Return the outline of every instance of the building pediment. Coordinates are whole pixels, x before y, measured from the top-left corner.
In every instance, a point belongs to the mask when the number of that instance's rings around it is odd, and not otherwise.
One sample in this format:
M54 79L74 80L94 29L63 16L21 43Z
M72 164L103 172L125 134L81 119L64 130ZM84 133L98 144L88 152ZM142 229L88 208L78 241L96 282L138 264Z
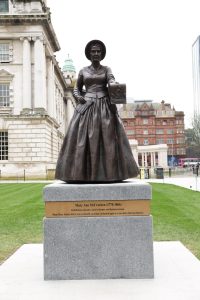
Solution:
M0 69L0 80L4 79L8 79L13 80L11 79L15 76L4 69Z
M141 106L141 111L145 111L144 110L146 111L149 110L149 105L145 103Z

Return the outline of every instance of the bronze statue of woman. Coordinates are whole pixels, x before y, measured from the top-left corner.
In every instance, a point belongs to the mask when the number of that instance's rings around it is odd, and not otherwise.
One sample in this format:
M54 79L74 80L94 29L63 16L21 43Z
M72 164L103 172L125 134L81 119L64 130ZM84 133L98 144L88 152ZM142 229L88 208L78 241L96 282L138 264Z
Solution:
M110 68L106 66L101 65L100 61L104 59L106 52L106 48L103 42L98 40L92 40L86 45L85 52L86 57L91 61L91 65L83 68L79 73L76 85L73 94L76 100L77 104L74 114L72 118L60 152L56 168L56 178L67 182L91 182L95 183L102 182L115 182L138 176L138 167L133 157L129 142L126 135L122 122L118 115L116 105L110 103L107 85L116 81ZM85 91L83 89L84 85Z

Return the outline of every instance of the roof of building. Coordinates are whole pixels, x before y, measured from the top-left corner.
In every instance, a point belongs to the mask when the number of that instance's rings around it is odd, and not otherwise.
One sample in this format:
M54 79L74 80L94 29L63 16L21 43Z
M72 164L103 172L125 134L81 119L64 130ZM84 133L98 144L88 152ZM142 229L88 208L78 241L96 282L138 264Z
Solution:
M63 72L76 72L75 67L73 63L73 60L69 58L69 56L68 54L68 58L65 60L64 65L62 69Z
M46 5L46 0L35 0L32 2L40 2L41 4L41 8L35 10L30 8L30 11L25 9L21 10L13 11L15 12L7 14L9 13L0 12L0 26L17 26L24 25L22 26L31 25L42 25L44 32L47 37L49 42L52 46L53 52L59 51L60 50L60 46L55 32L51 22L51 15L50 10ZM19 0L11 0L13 3L13 7L15 7L18 2L23 2ZM8 33L10 32L8 29ZM38 36L38 34L35 35Z
M154 114L158 116L162 116L167 115L172 117L174 114L179 115L184 115L184 113L182 112L176 112L173 106L172 108L170 103L165 103L164 99L160 102L154 102L151 100L135 100L134 102L130 103L128 103L119 108L119 112L121 117L126 117L127 113L130 112L132 113L132 117L133 116L137 114L141 111L149 111ZM165 112L163 115L163 111Z
M141 106L146 106L147 104L148 108L150 108L154 110L158 110L160 105L160 103L156 103L143 101L134 101L134 103L128 103L124 106L120 108L120 111L133 111L133 112L138 110L139 108L139 110L143 107Z

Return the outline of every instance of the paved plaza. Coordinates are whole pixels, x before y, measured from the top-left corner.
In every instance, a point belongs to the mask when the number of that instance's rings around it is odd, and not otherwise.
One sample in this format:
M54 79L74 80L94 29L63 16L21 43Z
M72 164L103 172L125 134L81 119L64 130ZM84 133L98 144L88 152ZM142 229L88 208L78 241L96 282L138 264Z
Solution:
M154 253L155 275L155 279L123 279L91 280L73 280L43 281L43 248L41 244L34 244L24 245L15 252L0 268L0 300L7 300L84 300L147 300L200 300L200 287L199 283L200 273L200 261L186 248L179 242L154 242Z
M151 183L152 182L171 184L179 186L192 190L200 192L200 176L198 177L194 175L195 176L187 177L175 177L160 179L148 179L144 181Z

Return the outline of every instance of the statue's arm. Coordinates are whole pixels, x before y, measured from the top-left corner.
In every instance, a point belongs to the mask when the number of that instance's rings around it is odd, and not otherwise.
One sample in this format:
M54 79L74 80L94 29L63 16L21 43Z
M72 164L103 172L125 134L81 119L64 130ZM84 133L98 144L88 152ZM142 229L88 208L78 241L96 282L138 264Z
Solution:
M107 81L109 87L109 84L114 83L116 83L115 78L112 72L111 68L107 67L107 73L106 71L107 77ZM111 104L110 102L110 110L114 113L116 114L117 112L117 108L115 104Z
M110 83L114 83L115 82L115 78L110 67L107 67L107 83L109 84Z
M81 94L82 94L83 86L84 85L83 82L83 74L82 69L79 73L75 87L73 91L73 95L75 99L77 104L82 103L82 104L86 102L84 98Z

